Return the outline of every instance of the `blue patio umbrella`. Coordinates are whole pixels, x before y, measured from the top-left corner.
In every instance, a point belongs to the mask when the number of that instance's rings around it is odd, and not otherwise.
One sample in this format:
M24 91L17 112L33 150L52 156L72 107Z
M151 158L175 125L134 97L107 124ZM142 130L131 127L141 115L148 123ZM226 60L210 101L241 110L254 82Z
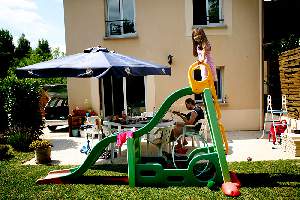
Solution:
M110 51L106 48L96 47L83 50L83 53L79 53L43 62L17 69L16 72L17 77L24 78L39 78L62 77L75 77L82 78L97 77L95 78L112 77L117 78L133 76L162 75L171 75L171 68L132 57L123 55ZM112 95L111 101L113 105L114 100ZM113 86L112 88L112 94L113 92ZM114 106L113 108L113 114L114 112Z
M96 47L91 48L87 49L82 53L78 53L73 55L66 56L48 61L43 62L17 69L16 73L18 77L29 78L39 78L62 77L79 77L77 78L92 77L101 78L105 76L120 77L135 76L158 75L171 75L171 68L161 65L138 59L133 57L127 56L110 51L106 48Z

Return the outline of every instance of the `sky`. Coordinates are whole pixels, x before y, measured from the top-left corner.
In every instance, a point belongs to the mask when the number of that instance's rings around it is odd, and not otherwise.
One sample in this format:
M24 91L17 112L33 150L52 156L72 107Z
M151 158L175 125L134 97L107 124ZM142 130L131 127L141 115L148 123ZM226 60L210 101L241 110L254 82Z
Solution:
M60 51L65 52L65 40L64 19L63 0L0 0L0 29L8 30L14 39L14 44L17 45L17 41L23 32L25 34L25 38L30 41L31 47L36 48L39 39L44 39L48 40L50 47L53 48L59 47Z

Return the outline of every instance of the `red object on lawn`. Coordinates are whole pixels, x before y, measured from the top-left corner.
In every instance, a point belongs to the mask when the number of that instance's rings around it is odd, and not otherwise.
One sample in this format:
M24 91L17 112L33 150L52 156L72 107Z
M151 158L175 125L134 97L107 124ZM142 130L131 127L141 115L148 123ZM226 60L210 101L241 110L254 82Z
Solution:
M222 184L222 190L225 195L235 197L240 195L240 192L238 188L235 183L230 182L226 182Z
M238 188L240 188L241 184L235 172L230 172L230 174L231 182L235 184L237 187Z
M227 182L223 183L221 189L222 187L222 190L225 195L235 197L240 195L240 191L239 190L240 186L240 182L237 177L236 173L232 172L230 172L230 174L231 182Z

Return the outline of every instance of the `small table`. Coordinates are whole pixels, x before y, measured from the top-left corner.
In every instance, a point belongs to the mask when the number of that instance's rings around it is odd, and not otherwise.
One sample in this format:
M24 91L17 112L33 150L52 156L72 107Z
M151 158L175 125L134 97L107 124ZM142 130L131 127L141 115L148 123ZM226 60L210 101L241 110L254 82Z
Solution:
M145 126L149 121L140 121L135 123L129 124L122 124L114 122L107 121L103 121L103 125L108 127L108 128L110 131L112 126L117 127L118 132L122 131L123 129L127 129L127 130L131 128L141 128ZM149 136L151 134L153 134L159 129L167 127L172 126L174 125L176 121L172 120L168 121L166 121L158 123L151 131L149 134L146 134L147 146L147 152L148 154Z
M141 128L145 126L149 121L142 121L134 123L128 124L123 124L115 122L105 121L103 121L103 125L107 126L110 130L112 126L117 127L118 127L117 130L120 131L123 129L136 128ZM174 120L170 120L170 121L161 122L156 125L155 128L160 128L170 126L175 124L175 122Z

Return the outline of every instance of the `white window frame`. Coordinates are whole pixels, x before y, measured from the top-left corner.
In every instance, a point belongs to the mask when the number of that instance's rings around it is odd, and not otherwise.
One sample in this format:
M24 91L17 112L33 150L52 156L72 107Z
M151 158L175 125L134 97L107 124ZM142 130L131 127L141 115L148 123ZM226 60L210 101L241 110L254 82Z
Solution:
M134 26L134 33L126 33L124 34L123 30L125 29L121 28L121 34L119 35L112 35L110 32L110 23L113 23L108 21L110 21L110 19L108 19L109 15L108 1L110 0L105 0L105 37L108 38L126 38L135 37L137 36L136 25L136 7L135 0L133 0L133 4L134 20L133 18ZM123 0L120 0L120 8L121 20L124 20L123 8ZM124 22L120 23L123 24L123 23ZM123 28L123 25L122 26Z
M124 108L125 114L128 115L128 111L127 96L127 86L126 81L127 81L126 77L123 77L123 98L124 106L123 104ZM104 95L105 95L104 89L105 91L104 86L103 79L100 79L101 83L100 82L101 86L101 98L102 96L101 100L103 113L103 116L106 116L105 107L105 99ZM145 86L144 84L145 90L144 89L145 96L145 100L144 98L145 104L145 109L147 104L146 99L147 99L146 96L146 80L145 78L147 77L144 77L144 82ZM112 99L111 99L112 101L112 105L114 101L113 96L113 95L111 95ZM108 92L110 92L109 90ZM113 88L112 89L113 91ZM114 113L114 110L113 111Z
M218 102L221 103L228 103L225 101L227 101L225 96L227 95L224 95L224 68L226 67L222 66L216 66L216 70L220 70L220 77L218 77L218 82L221 87L220 88L220 99L218 96ZM195 102L198 103L203 103L203 102L202 98L201 100L195 98Z
M223 7L223 1L225 0L219 0L219 23L209 23L209 19L207 19L207 24L199 25L197 25L193 24L193 27L221 27L225 26L224 23L224 17L223 12L224 14ZM207 3L211 0L206 0L206 16L208 16L209 10L209 3Z
M193 0L184 0L185 4L184 3L185 9L185 36L187 37L191 37L193 28L201 28L205 29L206 35L230 35L232 34L232 30L233 18L232 19L233 13L233 4L232 0L222 0L222 17L224 20L222 24L198 25L193 25Z

